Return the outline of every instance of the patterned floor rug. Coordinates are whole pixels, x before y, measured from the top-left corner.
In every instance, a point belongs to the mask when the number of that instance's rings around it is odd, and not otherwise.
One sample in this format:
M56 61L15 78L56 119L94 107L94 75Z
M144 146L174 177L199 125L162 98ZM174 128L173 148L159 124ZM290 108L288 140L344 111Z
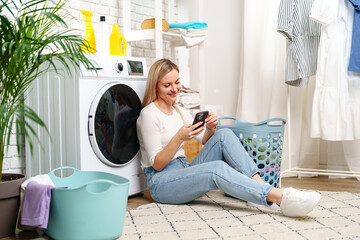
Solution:
M302 239L360 239L360 194L344 192L320 192L323 197L318 207L305 218L291 218L283 216L278 207L265 207L248 203L226 196L220 191L211 191L202 197L186 205L168 205L155 203L147 204L131 210L126 213L123 233L120 239L128 240L135 239L164 239L168 240L177 239L249 239L253 240L260 239L289 239L293 240Z

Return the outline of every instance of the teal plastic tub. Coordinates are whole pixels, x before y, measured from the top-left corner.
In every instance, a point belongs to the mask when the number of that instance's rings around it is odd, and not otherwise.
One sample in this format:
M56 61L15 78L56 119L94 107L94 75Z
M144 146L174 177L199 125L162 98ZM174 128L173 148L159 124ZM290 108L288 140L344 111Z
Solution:
M116 239L121 235L123 228L128 196L129 184L129 180L123 177L109 173L93 171L81 171L74 168L66 167L61 167L52 171L48 174L56 187L67 187L65 188L56 188L52 190L48 227L44 230L46 234L55 239L78 240L82 239L86 240L99 239ZM55 175L55 171L74 171L70 176L62 178Z

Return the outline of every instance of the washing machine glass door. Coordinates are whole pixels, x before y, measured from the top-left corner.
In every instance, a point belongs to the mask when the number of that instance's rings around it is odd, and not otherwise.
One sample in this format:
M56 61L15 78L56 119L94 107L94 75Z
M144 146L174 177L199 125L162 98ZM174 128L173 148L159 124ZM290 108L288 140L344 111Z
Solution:
M123 84L111 83L104 86L98 93L94 100L90 109L88 125L89 129L89 139L95 153L100 160L106 164L112 166L122 166L130 162L139 151L139 143L136 130L136 121L140 113L141 107L141 102L135 91L130 86Z

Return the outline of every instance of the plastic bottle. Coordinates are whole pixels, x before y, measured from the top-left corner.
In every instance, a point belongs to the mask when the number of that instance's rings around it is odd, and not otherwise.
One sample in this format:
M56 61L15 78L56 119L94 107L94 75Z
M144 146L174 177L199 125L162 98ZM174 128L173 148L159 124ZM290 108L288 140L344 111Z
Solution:
M100 16L100 21L98 25L98 30L96 39L98 39L97 44L97 52L101 54L108 55L109 53L109 27L107 23L106 24L106 20L105 16Z
M121 35L119 26L117 25L119 24L113 24L113 28L109 40L110 55L113 55L126 56L126 52L127 44L126 39Z
M83 41L82 42L82 46L81 48L83 52L95 53L96 52L96 48L95 35L93 27L91 21L91 16L93 16L93 15L90 11L86 11L82 10L80 11L83 15L82 21L85 17L86 18L85 31L85 36Z

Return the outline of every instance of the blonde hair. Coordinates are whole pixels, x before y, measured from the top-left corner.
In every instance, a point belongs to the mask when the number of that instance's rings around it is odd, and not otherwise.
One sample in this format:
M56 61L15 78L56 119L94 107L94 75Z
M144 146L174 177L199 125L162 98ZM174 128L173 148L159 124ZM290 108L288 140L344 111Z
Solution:
M156 89L158 83L163 77L174 69L179 73L179 69L177 65L170 60L168 59L160 59L153 63L149 70L145 93L142 105L143 109L145 107L154 101L157 97L157 93ZM173 105L176 110L181 116L184 122L183 114L182 116L182 114L178 107L174 101Z

